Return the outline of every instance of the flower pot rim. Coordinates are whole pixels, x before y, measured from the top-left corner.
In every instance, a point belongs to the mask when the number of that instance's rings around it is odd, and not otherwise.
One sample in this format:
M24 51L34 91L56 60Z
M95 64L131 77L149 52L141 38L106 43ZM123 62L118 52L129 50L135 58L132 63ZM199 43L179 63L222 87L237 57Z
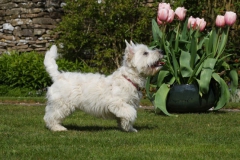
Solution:
M198 84L174 84L172 85L171 86L171 87L176 86L185 86L183 85L190 86L198 86Z

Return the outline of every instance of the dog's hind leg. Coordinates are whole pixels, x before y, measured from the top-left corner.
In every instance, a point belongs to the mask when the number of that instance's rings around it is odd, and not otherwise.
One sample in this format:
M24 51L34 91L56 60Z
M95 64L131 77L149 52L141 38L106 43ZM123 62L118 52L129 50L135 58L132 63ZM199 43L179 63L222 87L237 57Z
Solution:
M69 115L71 112L71 110L67 107L66 107L60 106L62 107L57 106L47 105L45 111L46 109L45 117L44 115L44 120L46 124L46 127L53 131L66 131L67 129L61 125L61 123L65 117Z

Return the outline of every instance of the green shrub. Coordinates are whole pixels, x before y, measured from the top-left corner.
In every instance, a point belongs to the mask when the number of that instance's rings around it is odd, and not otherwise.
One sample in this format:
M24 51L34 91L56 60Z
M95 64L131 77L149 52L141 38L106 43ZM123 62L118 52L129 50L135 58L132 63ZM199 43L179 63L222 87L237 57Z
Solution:
M0 59L0 73L0 83L3 84L7 85L11 87L24 87L33 89L37 89L46 87L51 82L46 72L45 71L43 64L43 55L37 54L32 52L30 53L22 53L24 54L14 53L10 55L6 54L4 54Z
M156 6L158 2L153 3L154 7L152 8L148 7L145 0L105 0L101 3L97 3L97 0L78 0L74 1L70 0L66 0L66 6L64 7L65 15L57 27L56 32L61 34L57 42L64 45L62 52L65 57L72 59L85 59L90 66L97 68L99 72L109 72L121 65L122 58L125 47L125 39L129 41L132 40L135 42L148 44L151 40L152 33L151 32L151 19L156 16Z
M50 78L48 74L45 70L44 63L43 65L44 55L33 52L29 52L31 53L24 53L18 54L20 53L3 54L0 58L0 84L3 85L9 86L9 88L25 88L33 90L40 90L45 88L50 85L52 83ZM79 71L83 72L92 71L85 63L77 61L74 62L68 61L66 59L60 58L62 59L57 60L57 62L59 66L59 70L70 71ZM5 91L0 91L3 92Z

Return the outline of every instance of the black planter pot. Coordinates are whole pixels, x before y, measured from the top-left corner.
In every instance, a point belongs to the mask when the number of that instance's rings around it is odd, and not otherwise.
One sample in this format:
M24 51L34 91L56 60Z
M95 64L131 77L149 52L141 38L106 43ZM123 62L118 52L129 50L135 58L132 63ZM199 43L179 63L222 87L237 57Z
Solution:
M216 100L216 96L212 85L210 85L209 92L201 97L199 94L199 89L197 85L191 84L184 84L182 85L175 85L172 87L171 88L168 95L166 105L168 112L180 113L199 112L205 112L214 106Z

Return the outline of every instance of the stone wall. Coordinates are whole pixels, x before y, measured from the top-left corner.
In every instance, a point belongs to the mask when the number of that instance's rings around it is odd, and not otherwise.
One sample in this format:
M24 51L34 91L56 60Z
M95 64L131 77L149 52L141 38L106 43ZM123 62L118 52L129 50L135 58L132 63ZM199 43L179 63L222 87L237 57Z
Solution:
M0 0L0 54L10 51L26 52L30 51L45 52L48 48L54 41L57 37L57 35L53 35L52 31L56 26L56 24L60 22L63 11L62 7L65 5L64 0ZM146 5L151 7L154 0L146 0Z
M57 35L51 34L51 31L55 28L56 24L60 21L62 14L63 16L63 11L62 6L65 5L62 0L0 0L0 54L11 50L15 50L21 52L30 51L34 50L38 52L45 52L50 44L53 43Z

